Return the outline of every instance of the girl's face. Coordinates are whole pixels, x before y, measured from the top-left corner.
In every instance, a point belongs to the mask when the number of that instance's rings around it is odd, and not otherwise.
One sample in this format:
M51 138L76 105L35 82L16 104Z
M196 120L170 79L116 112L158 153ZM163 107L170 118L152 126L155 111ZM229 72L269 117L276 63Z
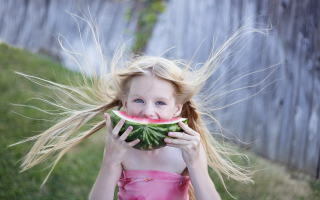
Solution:
M145 118L158 119L170 119L179 116L182 108L182 104L177 104L174 95L174 89L171 83L165 80L160 79L156 77L152 76L142 75L144 76L139 76L132 79L129 92L127 96L123 98L123 105L128 115Z

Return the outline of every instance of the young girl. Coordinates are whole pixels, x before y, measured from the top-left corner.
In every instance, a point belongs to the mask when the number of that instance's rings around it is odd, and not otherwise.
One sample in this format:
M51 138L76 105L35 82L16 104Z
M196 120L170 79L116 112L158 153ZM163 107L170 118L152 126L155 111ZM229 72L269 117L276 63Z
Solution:
M114 127L112 127L109 114L105 114L106 124L109 134L106 140L106 145L101 170L90 195L90 199L113 199L113 194L118 182L119 187L118 199L129 199L179 199L184 200L188 199L188 187L190 179L193 186L196 199L220 199L215 187L208 174L207 162L205 145L207 140L206 132L192 99L196 92L196 85L192 85L190 81L186 80L188 73L182 70L174 63L164 58L150 57L142 57L130 63L128 68L116 74L116 100L120 106L130 115L138 117L157 119L170 119L174 117L183 117L188 118L189 122L188 126L180 121L179 125L185 132L169 132L168 135L179 139L164 139L168 146L156 150L148 151L142 151L131 148L140 141L138 139L128 143L124 141L133 129L129 127L124 134L119 137L119 131L125 121L121 121Z
M90 199L113 199L116 186L119 185L118 199L126 200L137 199L142 200L179 199L183 200L192 199L221 199L208 173L208 166L213 169L223 182L223 174L233 179L244 182L251 182L250 173L234 163L228 158L229 152L217 142L207 128L203 116L215 121L205 103L210 99L210 95L200 103L201 98L196 98L206 81L217 69L223 59L222 55L240 34L244 34L242 29L223 45L217 54L213 54L203 66L197 70L191 69L191 64L159 57L139 56L123 61L123 50L119 51L109 63L101 63L105 70L98 76L94 72L89 81L85 76L82 83L86 86L77 87L58 84L36 77L25 75L24 76L41 85L60 92L55 95L63 94L56 99L68 99L72 101L71 108L67 108L68 104L64 105L54 102L52 104L64 110L62 120L44 132L37 136L27 139L21 142L37 139L36 143L26 157L22 165L25 171L57 152L58 156L52 168L44 182L46 181L56 164L67 151L93 134L106 126L104 130L108 134L105 141L105 147L100 172L90 194ZM140 141L125 142L126 137L133 131L131 126L119 137L119 131L124 123L123 119L113 128L107 110L122 109L132 116L155 119L170 119L174 117L188 118L188 124L178 123L184 132L169 132L168 135L176 139L165 139L167 146L159 149L148 151L142 151L132 148ZM91 119L104 114L105 120L99 122L87 131L79 132L80 128L87 124Z

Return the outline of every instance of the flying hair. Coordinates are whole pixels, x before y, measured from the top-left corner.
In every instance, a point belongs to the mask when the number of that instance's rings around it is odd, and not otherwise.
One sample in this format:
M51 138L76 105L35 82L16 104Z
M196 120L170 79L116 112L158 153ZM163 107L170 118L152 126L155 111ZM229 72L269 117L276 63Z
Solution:
M176 60L153 56L133 55L128 55L125 45L121 45L110 60L105 57L100 45L99 34L95 25L87 20L78 16L72 15L73 17L86 22L90 29L100 63L99 68L95 67L87 56L65 46L61 35L58 39L62 49L78 66L81 76L77 85L69 84L70 85L61 84L19 72L16 73L43 87L53 91L56 97L50 96L55 101L49 101L44 98L42 100L60 110L51 114L57 115L57 122L46 130L39 134L16 143L11 146L31 141L36 141L28 153L22 160L22 171L27 170L51 157L56 156L50 171L44 180L42 186L45 184L54 168L59 161L70 149L79 144L101 129L105 127L105 121L91 122L94 117L99 116L112 109L122 109L122 98L128 93L131 81L135 77L143 75L151 75L170 82L174 88L176 101L183 104L183 108L180 117L188 118L188 126L200 134L202 143L207 153L208 166L213 169L222 182L227 191L223 176L245 183L253 182L252 177L253 173L245 167L240 166L233 162L231 156L240 154L225 147L217 141L205 124L208 119L216 123L222 132L223 128L213 115L211 111L224 108L210 108L210 100L229 94L237 90L241 90L242 87L221 93L214 93L208 88L204 88L207 80L211 77L234 50L232 46L247 34L257 33L267 35L269 29L258 29L243 27L238 30L216 51L212 50L206 62L200 67L195 69L191 61ZM244 87L256 87L267 80L263 79L259 82ZM250 74L239 76L227 83L227 85ZM85 72L85 67L90 67L91 71L90 77ZM194 199L192 185L189 192L190 197ZM90 124L90 128L83 130L84 126ZM37 107L36 109L44 112L48 112ZM245 97L235 102L244 101ZM88 66L83 64L84 59ZM202 96L207 98L198 98Z

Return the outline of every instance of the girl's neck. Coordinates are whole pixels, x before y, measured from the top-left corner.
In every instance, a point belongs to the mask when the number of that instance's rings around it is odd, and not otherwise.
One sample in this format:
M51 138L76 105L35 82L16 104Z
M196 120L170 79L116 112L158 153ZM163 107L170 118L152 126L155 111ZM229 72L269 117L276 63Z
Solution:
M151 156L155 156L160 154L167 150L167 148L170 148L168 147L163 147L163 148L147 151L143 151L135 149L133 149L133 151L137 151L137 153L142 154L140 155Z

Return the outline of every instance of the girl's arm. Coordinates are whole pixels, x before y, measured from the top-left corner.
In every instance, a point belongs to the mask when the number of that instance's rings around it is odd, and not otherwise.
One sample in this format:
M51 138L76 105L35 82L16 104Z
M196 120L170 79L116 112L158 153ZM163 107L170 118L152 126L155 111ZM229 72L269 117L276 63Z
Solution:
M114 192L118 181L121 175L122 169L121 164L120 166L116 166L108 165L105 161L105 159L103 159L102 165L98 176L91 191L89 198L91 200L97 200L101 199L108 200L113 200L114 198Z
M100 171L95 183L89 196L89 200L97 200L101 199L108 200L113 200L114 196L114 192L118 181L121 175L122 171L122 167L121 163L125 155L128 148L136 145L139 141L138 139L128 143L125 142L125 140L132 130L132 127L130 127L119 137L119 132L125 121L122 119L113 129L109 115L105 113L106 124L109 133L106 139L104 152L102 164Z
M191 182L194 188L195 194L197 200L204 200L206 199L219 200L221 199L208 173L207 161L205 152L203 147L201 143L200 144L200 151L198 159L196 159L192 162L188 163L187 166Z
M165 140L168 146L176 147L181 149L183 158L187 166L191 182L194 188L195 194L197 200L205 200L210 199L215 200L219 200L221 199L215 188L214 184L211 179L208 173L207 161L206 156L205 150L200 141L200 134L196 132L185 124L181 122L179 122L180 127L184 130L184 133L180 132L169 132L169 136L174 137L179 139L172 139L166 138Z

